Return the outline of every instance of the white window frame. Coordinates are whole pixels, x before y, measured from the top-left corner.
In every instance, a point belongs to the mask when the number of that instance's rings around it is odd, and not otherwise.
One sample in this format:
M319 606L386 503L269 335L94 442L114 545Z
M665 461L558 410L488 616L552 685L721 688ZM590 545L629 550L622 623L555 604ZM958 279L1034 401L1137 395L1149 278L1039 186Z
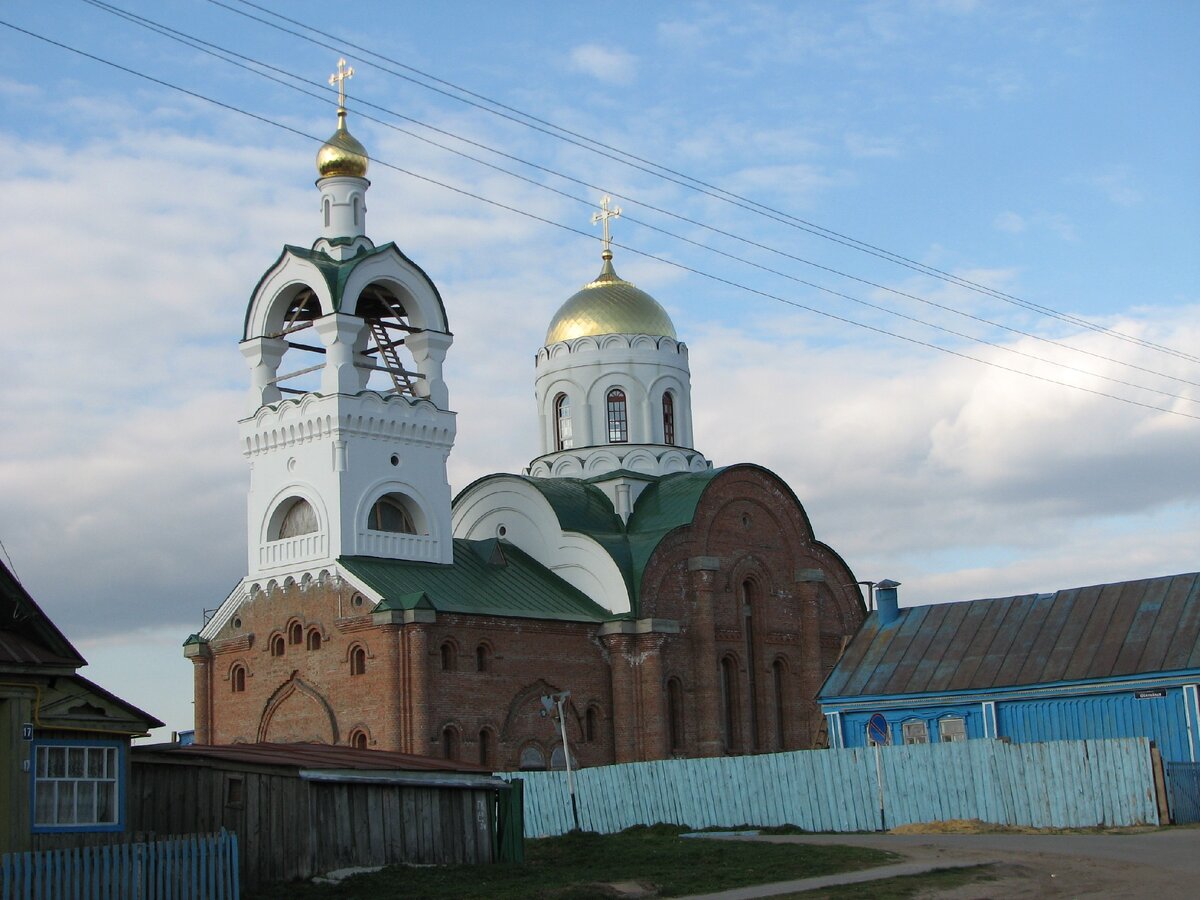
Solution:
M33 833L119 831L124 830L125 747L120 741L40 740L32 746L31 811ZM107 808L102 810L101 795L108 794Z
M962 742L967 740L966 719L962 716L946 716L938 719L938 730L939 742ZM954 726L954 730L950 731L947 726Z
M910 720L902 723L902 740L904 745L919 744L929 744L929 731L927 723L923 720Z

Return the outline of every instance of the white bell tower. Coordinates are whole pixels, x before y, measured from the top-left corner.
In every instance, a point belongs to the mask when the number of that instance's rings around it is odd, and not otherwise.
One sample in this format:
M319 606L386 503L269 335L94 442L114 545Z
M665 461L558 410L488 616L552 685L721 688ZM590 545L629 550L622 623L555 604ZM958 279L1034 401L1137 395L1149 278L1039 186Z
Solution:
M248 561L250 578L279 576L329 564L341 556L365 556L444 563L453 562L447 459L453 445L456 425L441 367L452 342L441 297L429 277L391 243L377 247L365 234L368 154L347 129L343 82L353 74L342 59L330 81L339 87L338 128L317 155L322 222L321 235L309 249L289 245L261 279L249 303L241 349L252 373L246 417L239 422L243 452L252 467L248 504Z

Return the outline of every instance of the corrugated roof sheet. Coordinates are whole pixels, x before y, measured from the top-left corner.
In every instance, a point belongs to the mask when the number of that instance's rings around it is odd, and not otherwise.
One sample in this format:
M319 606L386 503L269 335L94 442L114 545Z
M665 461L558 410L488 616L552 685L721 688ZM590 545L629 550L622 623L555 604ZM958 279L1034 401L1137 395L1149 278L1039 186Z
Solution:
M352 770L464 772L474 773L491 772L487 768L472 764L396 752L361 749L343 746L303 743L247 743L226 745L182 745L168 744L136 746L132 749L135 757L148 758L160 754L169 759L210 759L268 766L282 766L307 770Z
M1049 594L1032 594L901 609L898 620L881 627L877 612L871 613L823 686L820 698L937 693L1107 678L1200 668L1200 572L1142 580L1068 589Z
M444 612L571 621L599 622L610 618L610 614L583 593L513 545L493 540L479 541L454 539L454 564L445 565L368 557L341 557L337 562L383 598L383 609L431 608Z

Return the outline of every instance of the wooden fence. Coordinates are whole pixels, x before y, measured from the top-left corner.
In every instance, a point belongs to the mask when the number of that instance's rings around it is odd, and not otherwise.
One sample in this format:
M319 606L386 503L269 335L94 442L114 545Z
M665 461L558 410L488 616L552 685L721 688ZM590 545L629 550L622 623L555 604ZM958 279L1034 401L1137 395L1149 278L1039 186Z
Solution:
M237 835L227 832L217 834L188 836L155 841L6 854L0 857L1 900L168 900L239 900Z
M875 831L911 823L972 819L997 824L1057 828L1159 824L1149 743L1144 737L1115 739L1018 744L982 740L880 748L877 761L875 748L806 751L739 757L655 761L584 769L574 773L581 829L610 834L638 824L672 823L695 828L713 827L795 825L807 830L827 832ZM564 771L511 773L499 777L524 779L525 836L536 837L564 834L574 826Z

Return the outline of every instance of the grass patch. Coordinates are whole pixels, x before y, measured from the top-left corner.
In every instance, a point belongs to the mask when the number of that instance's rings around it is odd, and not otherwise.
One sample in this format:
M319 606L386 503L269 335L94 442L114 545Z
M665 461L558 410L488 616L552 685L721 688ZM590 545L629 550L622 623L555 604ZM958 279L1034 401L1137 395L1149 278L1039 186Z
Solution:
M874 881L785 895L776 900L842 900L867 896L875 900L904 900L978 883L994 882L997 877L991 864L971 867L942 869L915 875L902 876Z
M750 885L824 875L885 864L899 859L894 853L865 848L679 838L686 829L661 825L633 828L614 836L583 833L526 842L526 865L431 867L392 866L378 873L355 877L335 886L298 883L275 886L246 894L247 900L381 900L402 897L441 900L577 900L614 896L609 883L637 882L665 897L717 891Z

